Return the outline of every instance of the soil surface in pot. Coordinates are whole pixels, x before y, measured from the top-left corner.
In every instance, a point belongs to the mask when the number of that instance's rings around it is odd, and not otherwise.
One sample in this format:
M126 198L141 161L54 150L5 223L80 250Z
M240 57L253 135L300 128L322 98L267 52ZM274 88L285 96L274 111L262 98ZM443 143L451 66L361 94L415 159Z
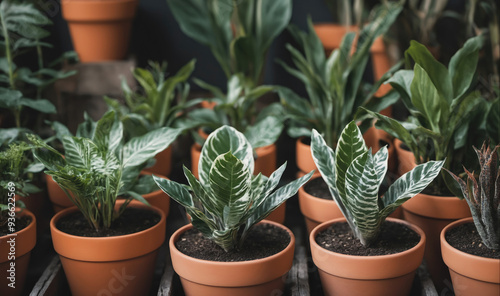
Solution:
M31 218L27 216L22 216L24 217L16 217L15 220L14 231L12 231L12 229L7 220L5 224L0 226L0 236L3 236L8 235L14 232L17 232L25 228L30 224L32 220ZM7 219L9 216L4 217Z
M361 256L375 256L399 253L412 248L417 245L420 240L420 235L415 232L403 224L386 221L382 225L378 240L373 243L370 247L363 246L357 238L352 233L350 228L346 222L336 223L332 225L325 230L319 233L316 237L316 242L322 247L333 252L350 255Z
M114 221L110 229L102 229L98 232L93 229L84 217L81 212L75 212L72 214L62 217L57 223L56 227L63 232L73 235L85 237L104 237L124 235L138 232L150 228L155 225L161 220L161 216L151 210L134 208L128 207L119 218Z
M275 254L285 249L290 241L290 235L284 230L271 224L258 224L251 229L241 249L228 252L226 252L219 246L212 241L206 238L197 230L193 228L187 231L179 237L179 240L175 244L179 251L187 255L198 259L223 262L231 262L246 261L264 258Z
M450 229L446 232L445 237L446 241L452 246L457 249L461 251L469 254L483 257L496 259L500 259L500 252L497 250L492 250L486 247L483 243L480 236L475 227L474 223L466 223Z

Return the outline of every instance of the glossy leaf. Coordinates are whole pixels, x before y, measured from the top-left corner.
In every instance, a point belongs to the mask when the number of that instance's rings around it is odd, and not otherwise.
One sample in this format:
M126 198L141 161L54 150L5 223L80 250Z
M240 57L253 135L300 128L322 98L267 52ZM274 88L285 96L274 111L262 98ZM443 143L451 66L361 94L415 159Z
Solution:
M244 134L254 149L270 145L276 142L282 131L284 127L282 120L279 119L273 116L269 116L253 125L248 127Z

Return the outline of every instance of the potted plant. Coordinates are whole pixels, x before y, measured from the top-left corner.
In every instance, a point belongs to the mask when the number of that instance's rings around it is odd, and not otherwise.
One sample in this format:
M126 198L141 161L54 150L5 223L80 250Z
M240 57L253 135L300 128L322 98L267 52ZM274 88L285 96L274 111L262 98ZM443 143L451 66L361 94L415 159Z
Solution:
M479 177L465 169L467 183L461 178L449 171L448 172L456 181L459 185L472 213L472 217L459 220L446 226L441 233L440 237L443 259L450 271L455 295L498 295L500 291L500 271L498 267L500 263L500 169L497 151L500 146L499 144L492 150L486 141L479 150L474 147L480 164L480 170Z
M109 107L117 113L124 126L127 139L146 134L146 133L161 127L178 127L177 124L182 117L186 114L187 109L199 103L201 100L187 100L190 87L187 81L195 67L195 59L183 66L176 74L166 77L167 63L149 62L150 69L137 68L133 70L133 74L138 83L142 87L141 91L133 92L124 79L122 81L122 88L125 99L125 107L118 100L107 97L103 97ZM172 149L170 145L166 150L161 152L155 156L156 161L153 166L144 169L152 173L168 176L171 170L171 161ZM176 90L180 99L176 100Z
M0 266L1 270L0 287L0 293L3 295L21 295L27 274L31 251L35 247L36 241L36 218L29 210L23 209L23 204L19 201L18 196L25 196L40 190L29 181L29 167L26 167L27 163L27 158L26 154L31 148L26 142L21 142L17 144L11 144L7 150L0 152L0 256Z
M372 86L362 84L361 79L366 67L369 57L369 50L376 37L386 32L401 10L401 4L380 5L374 10L373 21L362 28L356 41L355 50L352 49L356 38L356 32L346 34L340 47L334 51L327 58L323 53L323 47L318 37L314 32L312 23L309 19L309 33L302 32L294 26L290 26L290 31L299 45L298 49L288 44L287 48L291 54L295 69L280 61L282 66L291 74L304 83L309 99L302 98L289 89L280 87L279 92L282 103L285 107L286 115L289 120L288 134L292 137L299 138L297 142L297 163L301 171L306 172L315 168L310 155L307 143L301 142L309 139L313 128L323 134L327 143L332 147L336 142L344 126L353 119L355 110L360 106L366 106L373 110L382 110L396 101L397 97L393 92L388 94L383 98L378 98L373 96L383 82L399 67L395 67ZM378 146L378 142L374 141L370 146ZM365 93L363 89L370 89Z
M436 60L424 45L414 41L405 53L409 64L412 58L415 63L413 70L400 70L388 81L400 94L403 101L410 114L405 123L362 108L356 118L360 118L366 113L377 120L376 125L402 141L411 153L402 153L400 141L395 141L395 147L398 154L399 166L399 175L404 173L418 164L431 160L446 160L444 167L454 172L458 172L460 163L467 163L467 142L472 143L485 137L484 124L487 104L478 91L473 91L475 71L483 38L479 36L468 40L450 61L448 69ZM440 251L439 236L442 229L452 221L470 216L470 211L465 201L453 196L461 196L459 188L448 174L441 174L419 198L413 199L402 206L404 219L422 228L427 235L426 259L431 277L439 291L443 288L448 274L447 269L442 260ZM409 155L410 159L404 158L405 154Z
M96 123L93 139L67 136L63 138L64 156L34 135L28 137L37 148L33 154L48 168L46 172L66 192L67 196L76 206L59 212L52 218L50 226L54 248L59 255L73 295L96 295L111 289L109 285L117 275L124 279L120 288L120 295L140 295L149 291L157 252L165 238L165 228L166 214L157 208L131 204L132 199L148 204L141 195L131 190L131 186L139 174L143 164L157 153L165 149L179 134L180 130L164 127L123 143L123 126L120 121L116 120L114 112L109 112ZM117 201L119 196L126 196L122 201Z
M188 187L173 181L154 177L158 186L184 207L191 218L192 224L181 228L172 235L169 243L173 267L180 277L186 295L270 295L274 291L283 291L284 285L282 278L292 266L294 247L294 236L285 226L269 221L259 222L291 196L311 177L312 173L275 190L287 164L282 166L268 178L262 174L253 175L254 163L252 146L241 133L232 127L224 126L211 133L202 149L199 171L199 180L184 166L184 173L189 183ZM264 252L267 246L276 244L280 246L264 255L247 257L250 251ZM262 244L262 238L271 240ZM216 257L206 257L213 252ZM266 234L261 233L261 229L266 229Z
M137 9L138 0L61 0L62 17L67 21L74 48L78 54L81 62L95 62L115 60L119 60L125 58L128 50L128 45L132 23Z
M408 295L413 281L414 273L422 261L425 244L425 234L418 227L398 219L385 218L399 206L423 190L439 173L444 161L432 161L418 166L394 182L382 198L378 197L379 187L387 171L388 152L385 146L373 155L366 146L360 131L355 122L350 122L342 132L335 153L317 131L313 130L311 145L314 160L333 197L345 218L335 219L319 225L310 234L311 251L314 263L318 266L323 287L327 295Z

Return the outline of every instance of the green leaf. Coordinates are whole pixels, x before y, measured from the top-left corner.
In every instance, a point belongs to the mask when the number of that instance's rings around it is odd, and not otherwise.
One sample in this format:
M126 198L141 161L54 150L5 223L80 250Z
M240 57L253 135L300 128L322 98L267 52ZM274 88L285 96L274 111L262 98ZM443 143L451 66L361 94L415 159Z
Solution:
M328 146L323 138L317 130L313 130L311 138L311 149L313 160L327 185L332 189L335 191L334 197L339 197L337 186L336 155L334 151Z
M121 122L116 119L116 115L114 111L106 113L97 123L93 139L94 143L103 151L107 151L114 152L121 142L123 137L123 126Z
M241 160L250 171L251 174L253 174L254 167L253 150L250 144L243 134L232 127L224 126L211 133L202 148L199 164L199 181L206 187L209 183L210 170L216 158L220 155L230 152L237 158Z
M411 99L411 85L414 78L414 71L410 70L399 70L389 79L388 79L386 83L389 83L401 96L402 101L409 110L413 109L413 105Z
M500 125L500 100L498 97L491 105L491 106L487 115L486 126L487 131L489 136L493 139L494 143L499 144L500 144L500 129L498 128Z
M25 98L20 99L20 104L28 107L35 110L39 111L43 113L56 113L56 109L54 105L49 101L44 99L36 100L29 99Z
M248 127L244 133L244 134L247 139L251 144L254 149L270 145L276 142L280 135L284 127L282 120L274 116L269 116L253 125Z
M67 162L71 165L76 167L82 169L90 170L92 158L95 156L93 153L97 148L93 142L89 139L85 138L71 137L66 136L62 140L63 145L65 150L65 158Z
M133 199L137 200L142 203L146 205L151 206L149 203L144 197L137 193L133 191L127 191L126 194L131 196Z
M185 207L195 207L191 196L188 190L183 186L174 181L167 179L162 178L153 175L154 180L160 189L180 204Z
M431 127L432 131L436 132L440 132L439 123L441 118L445 118L447 114L443 113L445 111L440 107L443 105L448 105L439 94L436 87L431 80L423 68L416 64L414 70L415 76L411 85L412 103L418 111L419 111L424 115Z
M217 214L223 211L218 200L216 199L214 195L210 194L188 169L183 165L184 176L185 175L193 192L195 197L198 198L203 205L206 210L213 216L217 216Z
M451 77L453 88L453 98L460 98L470 87L476 71L479 53L484 41L484 37L480 35L476 37L468 39L461 49L458 50L451 59L449 65L449 72Z

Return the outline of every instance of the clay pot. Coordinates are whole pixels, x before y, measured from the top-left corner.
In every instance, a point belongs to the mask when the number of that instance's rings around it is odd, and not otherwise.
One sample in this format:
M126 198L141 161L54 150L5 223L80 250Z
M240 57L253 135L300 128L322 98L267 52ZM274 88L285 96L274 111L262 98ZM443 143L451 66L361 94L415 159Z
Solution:
M421 193L409 200L402 205L404 219L409 222L419 227L425 232L427 239L425 251L425 258L430 275L439 293L446 285L449 280L449 274L448 269L444 263L441 254L440 239L440 234L444 227L456 220L471 216L470 210L466 201L450 196L434 196Z
M473 255L461 251L453 247L446 241L445 236L446 232L453 228L466 223L473 223L472 217L459 220L450 224L443 229L440 235L441 248L444 261L449 268L453 285L453 289L456 296L478 295L485 296L496 296L500 295L500 259L487 258Z
M375 256L357 256L341 254L326 250L316 243L315 238L319 233L327 228L334 223L344 222L345 218L340 218L323 223L318 226L311 232L310 237L311 252L314 263L318 268L323 288L325 295L358 295L375 296L398 295L409 295L414 278L416 269L420 266L423 257L425 245L425 234L421 229L402 220L389 218L386 220L405 224L419 234L421 238L418 244L414 247L403 252L389 255Z
M150 205L158 208L163 211L163 212L168 218L170 202L170 197L164 192L160 189L158 187L158 190L156 190L150 193L142 195L144 199L148 201ZM141 175L151 175L151 172L141 171ZM130 203L133 204L142 204L139 200L134 200ZM166 177L161 175L155 174L155 176L166 179L169 179Z
M168 148L162 151L155 156L156 161L154 165L148 168L144 169L144 171L149 172L156 175L169 176L171 172L172 160L172 147L171 144Z
M396 138L395 138L393 142L394 142L394 149L395 149L398 161L398 165L397 172L400 176L408 172L414 168L417 164L416 163L414 154L410 151L405 149L402 147L403 143L402 141Z
M31 223L23 229L17 232L15 236L8 235L0 237L0 295L11 295L13 296L22 295L23 289L27 274L31 251L35 247L36 241L36 217L29 211L24 209L21 213L19 209L15 209L19 216L29 216L31 219ZM8 284L12 282L8 279L11 275L9 270L13 261L15 264L14 276L15 280L15 288L9 287ZM13 247L15 255L15 261L11 260L10 256L12 256L11 249ZM12 238L15 238L15 244L11 246Z
M193 227L192 225L186 225L175 232L171 237L169 243L171 257L174 270L180 277L185 295L190 296L194 295L215 296L227 296L240 295L244 296L259 295L281 295L284 291L284 278L292 266L294 253L295 238L290 230L280 224L265 220L260 223L269 223L282 228L288 232L291 238L290 242L286 248L277 254L264 258L255 260L239 262L222 262L203 260L190 257L180 252L175 246L175 242L178 241L182 233Z
M94 62L112 60L119 60L125 58L127 53L132 23L137 8L138 0L61 0L62 14L64 18L68 23L74 47L79 56L81 62Z
M52 176L48 175L45 175L46 182L48 195L49 195L49 198L52 203L55 214L67 208L75 206L74 205L57 183L53 180Z
M165 240L166 216L162 211L156 208L150 208L144 205L132 205L136 207L150 209L161 216L160 222L149 229L128 235L109 237L83 237L67 234L57 229L56 224L58 220L65 216L78 211L76 207L66 209L56 214L51 221L51 231L54 249L58 253L73 296L97 295L116 294L128 296L147 295L151 286L158 249Z

